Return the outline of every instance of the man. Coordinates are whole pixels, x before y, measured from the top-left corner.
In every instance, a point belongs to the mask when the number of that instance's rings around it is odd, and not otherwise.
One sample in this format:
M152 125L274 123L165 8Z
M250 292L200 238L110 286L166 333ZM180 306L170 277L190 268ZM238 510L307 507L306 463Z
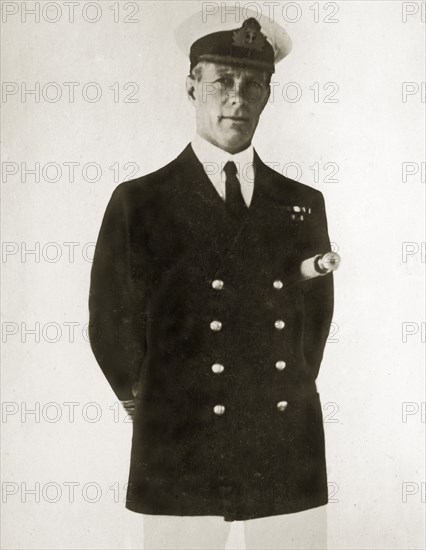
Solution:
M323 197L319 191L286 178L266 166L252 147L252 138L270 94L269 82L276 63L289 53L291 42L286 32L276 24L246 13L240 23L225 21L221 13L204 27L198 14L178 30L180 43L190 43L190 75L187 79L187 97L195 108L197 135L178 158L156 172L118 186L105 212L93 265L90 296L90 334L93 351L114 392L133 415L133 438L126 508L143 514L179 516L222 516L226 521L254 519L309 510L327 504L327 486L321 406L315 385L333 312L333 275L304 280L300 272L302 262L330 249Z

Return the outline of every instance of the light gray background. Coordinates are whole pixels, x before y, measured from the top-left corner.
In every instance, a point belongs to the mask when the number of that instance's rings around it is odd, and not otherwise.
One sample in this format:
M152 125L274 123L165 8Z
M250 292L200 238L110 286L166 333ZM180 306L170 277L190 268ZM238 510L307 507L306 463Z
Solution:
M37 22L28 13L23 23L21 2L1 2L19 9L2 24L3 81L17 84L20 93L3 95L3 488L17 494L3 494L3 549L141 548L143 517L124 509L131 431L84 338L92 249L110 193L131 171L124 168L126 162L138 164L137 176L155 170L176 157L194 135L194 114L183 89L189 63L174 45L173 30L182 20L201 7L202 2L134 2L138 23L125 23L133 9L120 1L119 22L114 22L113 2L98 2L103 14L96 23L85 21L95 16L87 2L76 2L74 23L62 5L62 17L54 24L54 10ZM412 251L423 241L423 179L420 172L402 180L403 162L417 163L419 167L423 156L424 103L419 92L402 99L403 81L420 85L424 78L424 21L420 14L421 2L338 1L337 23L325 23L323 18L333 12L321 1L319 23L310 8L315 2L297 2L300 18L294 22L285 21L278 6L274 15L294 39L293 53L278 66L273 80L281 84L266 109L253 143L264 161L279 163L278 170L291 161L302 167L298 178L325 193L331 239L344 260L336 278L335 330L327 347L318 382L326 421L327 459L332 502L328 506L329 548L416 549L424 546L424 413L420 413L425 400L421 323L425 321L422 275L425 263L419 252L402 258L403 242L412 243ZM56 82L64 97L55 103L34 96L19 97L25 82L29 88ZM110 88L116 82L123 93L125 83L137 82L136 103L114 102ZM318 182L309 166L338 163L338 182L324 182L327 171L322 169ZM281 95L283 83L295 82L302 90L300 101L286 102ZM81 95L84 83L96 82L102 91L101 99L93 104ZM339 86L338 103L325 103L323 86L333 81ZM241 524L234 523L228 548L244 548ZM98 182L88 181L95 173L83 171L84 164L97 162L102 172ZM40 181L22 172L22 162L28 169L40 164ZM79 82L73 103L63 82ZM40 418L20 415L25 408L40 408ZM76 162L75 181L70 180L65 162ZM403 340L403 323L420 330ZM74 502L70 501L65 483L76 482ZM317 81L321 94L319 103L309 88ZM40 246L40 258L20 252ZM34 335L23 335L39 323L39 342ZM76 402L74 422L65 403ZM287 19L298 19L296 6L287 12ZM96 415L95 401L102 417L96 423L87 421ZM67 242L77 242L72 262ZM68 324L76 322L74 339L69 337ZM403 403L414 413L403 419ZM36 488L40 502L24 490ZM63 173L54 183L56 162ZM118 503L110 486L119 485ZM108 167L118 162L119 176ZM403 18L403 9L419 13ZM97 503L94 486L103 490ZM112 407L120 413L116 423ZM54 86L45 92L54 97ZM265 4L255 3L268 14Z

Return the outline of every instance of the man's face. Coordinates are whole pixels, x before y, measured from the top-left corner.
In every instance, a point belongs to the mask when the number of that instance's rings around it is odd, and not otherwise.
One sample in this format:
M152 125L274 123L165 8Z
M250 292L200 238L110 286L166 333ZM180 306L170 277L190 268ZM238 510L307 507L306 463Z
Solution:
M248 147L251 142L261 114L268 100L270 91L269 86L266 82L266 73L254 69L213 63L202 63L200 79L187 78L187 86L188 96L196 109L197 131L200 135L213 144L233 154L243 150Z

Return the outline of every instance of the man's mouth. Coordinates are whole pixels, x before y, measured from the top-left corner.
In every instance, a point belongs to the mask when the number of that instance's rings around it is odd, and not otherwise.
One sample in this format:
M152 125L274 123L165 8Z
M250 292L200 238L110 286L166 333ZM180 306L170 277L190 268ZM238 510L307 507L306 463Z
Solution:
M229 120L237 122L248 122L249 120L249 119L245 117L229 116L218 116L218 119L221 120Z

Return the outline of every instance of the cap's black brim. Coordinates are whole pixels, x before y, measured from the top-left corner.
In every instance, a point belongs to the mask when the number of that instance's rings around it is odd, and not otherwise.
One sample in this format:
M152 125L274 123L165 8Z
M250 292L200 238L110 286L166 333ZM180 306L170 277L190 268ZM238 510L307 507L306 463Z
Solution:
M236 57L230 56L225 56L210 54L202 54L197 59L198 62L203 61L215 63L220 64L236 66L243 67L248 67L264 71L271 73L275 73L275 67L269 63L258 60L254 60L249 58Z

